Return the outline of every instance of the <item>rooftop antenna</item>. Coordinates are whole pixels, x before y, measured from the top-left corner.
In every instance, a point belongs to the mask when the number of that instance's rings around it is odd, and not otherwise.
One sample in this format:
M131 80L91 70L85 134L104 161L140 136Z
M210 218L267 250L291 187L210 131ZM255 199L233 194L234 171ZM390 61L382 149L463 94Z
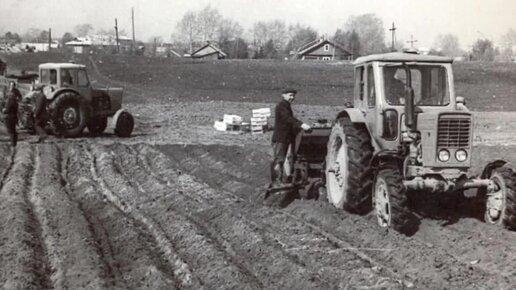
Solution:
M414 47L414 43L418 41L419 40L414 40L413 35L411 35L411 40L406 42L411 44L411 49L415 48Z
M395 46L396 36L395 32L397 29L395 26L394 21L392 24L392 28L391 28L388 30L392 32L391 40L392 38L391 51L395 52L393 51L395 51Z

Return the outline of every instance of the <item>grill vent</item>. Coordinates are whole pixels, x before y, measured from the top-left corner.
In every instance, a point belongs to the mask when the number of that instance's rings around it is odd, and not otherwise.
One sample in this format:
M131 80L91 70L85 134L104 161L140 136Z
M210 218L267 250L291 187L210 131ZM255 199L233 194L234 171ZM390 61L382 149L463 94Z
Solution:
M458 117L444 116L439 119L438 126L438 141L437 143L438 147L453 148L463 148L471 146L470 145L471 118Z

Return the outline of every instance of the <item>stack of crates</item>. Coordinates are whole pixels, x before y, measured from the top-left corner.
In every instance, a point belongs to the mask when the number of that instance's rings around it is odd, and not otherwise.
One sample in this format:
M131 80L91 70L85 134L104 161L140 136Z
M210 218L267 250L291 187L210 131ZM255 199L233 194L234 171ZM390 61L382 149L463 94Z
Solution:
M252 111L251 124L251 130L252 134L260 134L264 133L267 129L268 125L268 120L271 116L271 112L270 108L262 108L258 109L253 109Z

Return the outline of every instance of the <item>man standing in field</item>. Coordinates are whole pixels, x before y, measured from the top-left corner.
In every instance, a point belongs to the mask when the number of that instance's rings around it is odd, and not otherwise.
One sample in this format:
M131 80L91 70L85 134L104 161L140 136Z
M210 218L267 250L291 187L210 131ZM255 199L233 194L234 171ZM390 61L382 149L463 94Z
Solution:
M271 165L271 172L272 186L277 187L281 186L283 170L283 165L285 161L289 145L294 142L296 133L301 129L305 130L311 130L310 126L302 122L294 117L291 107L291 103L294 101L297 91L293 89L286 89L282 91L282 100L275 106L275 121L274 130L272 138L272 144L274 155L274 159Z
M18 120L17 116L18 112L18 100L21 99L21 95L14 82L11 81L9 90L7 94L7 98L5 106L3 113L5 114L5 118L4 122L8 133L10 137L12 146L15 147L17 143L17 138L16 125Z
M34 128L37 134L38 134L38 138L36 142L39 143L43 141L47 136L47 135L44 129L46 118L46 104L47 100L43 92L43 86L39 86L35 88L35 98L34 121Z

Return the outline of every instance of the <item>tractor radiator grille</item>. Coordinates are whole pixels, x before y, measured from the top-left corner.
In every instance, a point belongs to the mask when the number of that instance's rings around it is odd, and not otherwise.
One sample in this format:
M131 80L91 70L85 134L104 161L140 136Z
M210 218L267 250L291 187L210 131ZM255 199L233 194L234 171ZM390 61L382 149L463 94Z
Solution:
M438 126L438 141L437 143L438 147L455 148L462 148L469 147L470 143L471 124L471 118L444 116L439 119Z

